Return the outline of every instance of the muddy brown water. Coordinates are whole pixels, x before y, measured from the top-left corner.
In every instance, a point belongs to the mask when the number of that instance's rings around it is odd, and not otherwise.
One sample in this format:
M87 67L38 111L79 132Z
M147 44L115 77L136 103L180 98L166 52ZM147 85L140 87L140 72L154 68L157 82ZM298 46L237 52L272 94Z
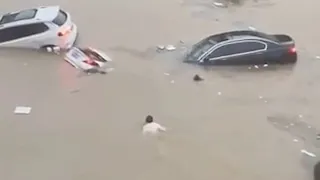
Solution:
M0 74L1 85L0 132L0 177L4 180L79 180L90 179L94 180L117 179L196 179L201 180L224 179L253 180L286 179L297 180L310 178L310 169L316 158L306 157L300 153L301 148L317 153L317 144L314 139L320 125L318 120L319 94L319 71L320 61L314 57L319 53L319 27L313 18L319 16L318 8L320 4L317 0L295 1L270 1L258 4L249 1L241 7L215 8L208 2L175 0L149 1L145 0L133 1L116 0L106 1L97 0L89 1L44 1L36 0L22 1L12 0L2 4L0 11L4 12L21 8L42 5L59 4L71 13L79 28L81 45L95 47L104 51L115 61L111 65L116 69L108 75L79 76L78 72L58 56L19 50L0 50L1 59ZM275 67L267 69L204 68L180 63L177 58L179 51L169 54L153 52L157 44L179 44L180 40L192 43L210 34L245 27L250 25L267 32L281 32L290 34L295 38L300 54L299 64L290 68ZM158 121L170 129L155 145L141 137L141 125L146 114L153 114ZM13 115L13 108L19 104L33 107L31 114L24 116ZM298 123L291 131L283 128L292 122L297 122L298 115L303 115L303 123ZM196 72L206 80L197 84L191 79ZM310 125L310 131L305 129ZM293 142L296 137L299 141Z

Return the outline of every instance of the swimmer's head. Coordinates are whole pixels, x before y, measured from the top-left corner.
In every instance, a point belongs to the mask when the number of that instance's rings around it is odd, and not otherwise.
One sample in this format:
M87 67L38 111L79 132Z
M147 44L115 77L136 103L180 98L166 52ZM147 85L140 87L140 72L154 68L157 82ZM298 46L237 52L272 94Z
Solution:
M148 115L145 120L146 123L152 123L153 121L153 116L149 115Z

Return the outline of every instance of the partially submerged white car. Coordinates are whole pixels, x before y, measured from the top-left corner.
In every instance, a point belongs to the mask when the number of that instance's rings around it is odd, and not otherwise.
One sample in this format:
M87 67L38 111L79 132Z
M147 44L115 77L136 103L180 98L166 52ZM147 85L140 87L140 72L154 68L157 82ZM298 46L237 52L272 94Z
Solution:
M65 60L71 64L73 66L78 69L85 70L83 71L98 70L102 70L107 68L107 62L111 62L112 61L110 57L109 57L104 53L99 50L90 47L86 48L83 48L73 47L66 53L65 58Z
M0 47L15 47L22 48L43 49L47 50L49 48L58 47L61 49L67 49L71 48L74 44L76 40L77 36L77 27L72 21L69 13L61 10L59 6L48 6L42 7L22 10L5 14L0 17Z

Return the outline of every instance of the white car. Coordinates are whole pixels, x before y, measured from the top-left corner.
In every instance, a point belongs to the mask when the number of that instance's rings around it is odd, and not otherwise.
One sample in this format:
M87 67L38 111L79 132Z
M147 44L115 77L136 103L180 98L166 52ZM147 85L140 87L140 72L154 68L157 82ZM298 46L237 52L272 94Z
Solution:
M85 48L81 48L73 47L66 53L65 58L65 60L71 64L73 66L78 69L85 70L83 71L95 70L106 69L107 67L105 63L113 61L107 55L100 51L92 48L91 47Z
M77 36L77 27L71 20L70 13L61 10L59 6L48 6L46 7L41 7L30 9L23 10L6 14L0 16L0 47L16 47L21 48L44 49L56 47L63 49L68 49L72 47L76 40Z

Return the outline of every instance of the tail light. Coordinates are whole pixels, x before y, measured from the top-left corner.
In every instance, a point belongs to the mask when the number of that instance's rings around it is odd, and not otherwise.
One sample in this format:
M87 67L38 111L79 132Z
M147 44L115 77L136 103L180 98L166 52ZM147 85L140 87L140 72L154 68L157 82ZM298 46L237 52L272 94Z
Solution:
M289 49L289 53L296 53L297 51L295 47L290 47Z
M84 62L92 66L97 66L95 67L99 66L99 64L92 60L85 60Z
M73 29L73 25L70 26L62 29L58 32L58 36L61 37L66 35L70 33Z

